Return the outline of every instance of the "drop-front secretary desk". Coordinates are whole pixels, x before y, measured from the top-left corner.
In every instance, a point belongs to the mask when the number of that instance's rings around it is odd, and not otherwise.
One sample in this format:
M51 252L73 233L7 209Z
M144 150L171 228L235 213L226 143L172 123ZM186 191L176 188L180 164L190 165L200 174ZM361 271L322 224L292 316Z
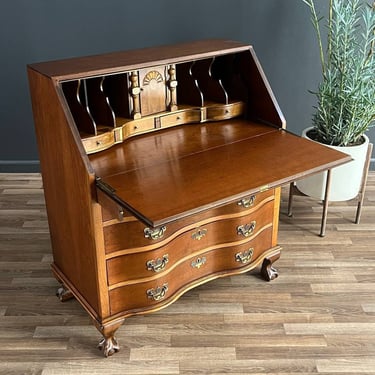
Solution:
M126 318L132 315L155 311L169 305L191 288L219 277L243 273L258 267L265 280L271 280L278 275L272 263L280 257L280 248L277 244L280 186L312 173L330 169L349 160L349 156L286 132L284 119L252 47L237 42L221 40L208 40L189 43L33 64L28 66L29 80L53 253L52 270L62 286L58 294L63 301L73 295L88 312L103 337L99 344L106 357L119 350L114 334Z

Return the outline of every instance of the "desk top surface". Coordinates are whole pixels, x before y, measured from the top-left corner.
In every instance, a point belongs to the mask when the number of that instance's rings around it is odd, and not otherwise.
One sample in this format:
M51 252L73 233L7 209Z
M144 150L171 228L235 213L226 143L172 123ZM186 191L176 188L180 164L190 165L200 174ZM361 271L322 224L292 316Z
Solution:
M349 156L333 149L302 138L282 130L240 119L212 123L187 125L135 137L106 151L89 156L97 176L114 190L111 197L149 225L155 227L203 210L231 202L250 194L289 183L307 175L334 167L350 160Z

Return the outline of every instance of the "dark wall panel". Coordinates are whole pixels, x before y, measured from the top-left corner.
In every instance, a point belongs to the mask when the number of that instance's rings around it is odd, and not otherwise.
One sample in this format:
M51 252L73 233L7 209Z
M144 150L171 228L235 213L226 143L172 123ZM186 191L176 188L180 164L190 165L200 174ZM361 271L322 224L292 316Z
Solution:
M140 0L132 2L121 0L50 0L7 0L2 3L0 15L1 80L0 103L1 144L0 153L0 171L38 171L38 157L35 139L26 72L26 63L85 55L207 38L227 38L253 44L287 121L289 130L299 133L309 124L315 99L307 90L315 89L320 76L315 36L312 29L308 10L300 0L195 0L183 1L161 0ZM325 12L324 5L320 11Z

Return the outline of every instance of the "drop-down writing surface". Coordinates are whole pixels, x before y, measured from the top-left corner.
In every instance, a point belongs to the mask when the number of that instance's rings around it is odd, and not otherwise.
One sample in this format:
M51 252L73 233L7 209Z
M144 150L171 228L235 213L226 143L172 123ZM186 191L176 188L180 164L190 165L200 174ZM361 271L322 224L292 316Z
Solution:
M247 138L256 137L262 134L275 131L275 128L250 121L246 121L242 119L225 120L226 121L184 125L171 129L163 129L153 134L140 135L129 139L122 144L96 154L88 155L97 176L105 177L130 171L136 169L151 168L155 165L211 149L242 140Z
M110 196L132 212L148 225L158 226L200 211L230 202L249 194L288 183L304 176L334 167L350 160L347 155L316 143L296 136L285 131L268 127L269 131L239 139L234 137L231 143L219 143L210 148L192 148L190 154L186 148L182 154L175 152L174 157L157 161L141 167L103 177L101 181L114 190ZM157 136L165 139L159 144L165 144L173 139L173 130ZM190 134L195 131L194 126L182 128L186 139L190 139ZM247 123L243 121L241 126L246 127ZM216 125L216 129L220 132L220 125ZM144 150L145 154L151 150Z

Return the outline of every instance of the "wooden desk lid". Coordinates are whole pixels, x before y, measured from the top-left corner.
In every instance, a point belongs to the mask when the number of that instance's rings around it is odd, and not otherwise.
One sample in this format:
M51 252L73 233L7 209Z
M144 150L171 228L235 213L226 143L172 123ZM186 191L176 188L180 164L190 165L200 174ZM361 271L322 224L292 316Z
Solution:
M150 47L126 51L117 51L104 54L71 58L30 64L29 68L39 72L49 77L52 77L57 80L66 80L78 78L87 77L133 70L150 66L154 66L189 61L192 59L197 59L249 50L251 47L247 44L231 40L217 39L208 39L170 45L165 45L154 47Z
M115 200L138 217L149 226L156 227L197 212L231 202L250 194L283 185L303 177L341 164L350 160L349 156L320 144L301 138L285 131L258 125L256 133L248 121L238 120L219 124L193 125L158 133L153 142L144 142L148 138L140 139L138 143L119 145L129 161L128 165L123 165L122 172L118 167L111 170L113 174L101 176L99 185ZM208 143L204 143L205 137L198 146L193 142L189 147L189 135L210 131L211 136ZM137 147L137 154L151 155L151 158L138 165L131 163L131 148ZM110 152L96 157L92 160L94 168L99 172L101 163L110 157ZM162 145L174 145L169 158L164 158L167 151ZM226 137L219 130L226 126ZM141 150L142 145L147 145L147 149ZM165 154L158 159L158 153ZM233 134L229 131L233 124ZM215 130L219 140L215 140Z

